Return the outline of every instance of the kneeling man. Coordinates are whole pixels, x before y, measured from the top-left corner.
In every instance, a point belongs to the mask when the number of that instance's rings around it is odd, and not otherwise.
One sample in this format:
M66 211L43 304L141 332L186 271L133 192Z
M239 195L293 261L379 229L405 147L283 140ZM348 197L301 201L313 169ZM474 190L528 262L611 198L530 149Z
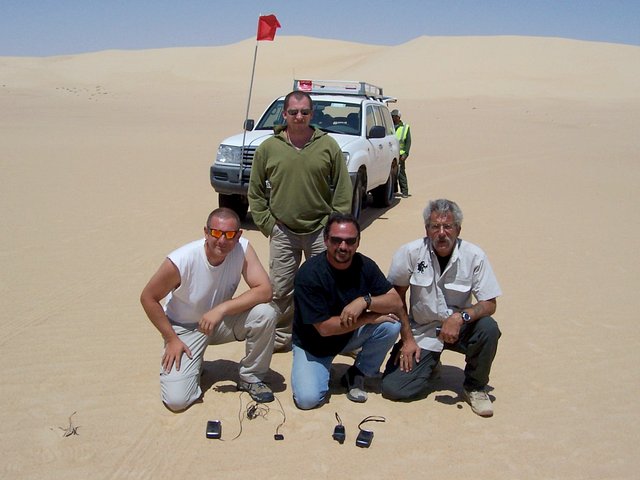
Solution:
M162 400L171 411L182 411L201 397L200 378L204 353L208 345L245 340L246 354L240 363L238 390L247 391L256 402L269 402L274 399L272 391L263 381L271 360L275 330L276 310L269 304L272 294L269 278L249 241L241 237L240 220L235 212L226 208L218 208L209 215L204 231L205 238L190 243L169 254L141 293L141 303L148 317L163 337L165 344L161 365L160 379ZM233 298L242 277L245 281L249 290ZM164 309L160 302L167 297Z
M387 364L382 384L383 396L395 400L410 400L428 392L429 380L444 348L466 354L465 380L463 385L465 398L475 413L481 416L493 416L493 407L485 388L489 380L489 374L497 349L500 333L496 321L490 316L496 311L496 299L501 291L487 257L479 247L459 238L463 216L457 204L449 200L442 199L429 202L423 213L427 236L404 245L394 255L388 278L404 301L410 288L410 322L403 322L400 341L394 348Z
M328 391L331 364L337 354L351 352L359 349L354 365L349 369L342 380L348 391L347 397L354 402L365 402L368 396L364 388L364 377L376 375L386 355L397 339L400 328L399 318L404 312L401 299L375 263L370 259L356 252L360 238L360 227L356 219L348 214L334 213L329 218L323 234L327 251L311 258L304 263L296 275L294 293L293 360L291 379L294 401L299 409L311 409L325 401Z

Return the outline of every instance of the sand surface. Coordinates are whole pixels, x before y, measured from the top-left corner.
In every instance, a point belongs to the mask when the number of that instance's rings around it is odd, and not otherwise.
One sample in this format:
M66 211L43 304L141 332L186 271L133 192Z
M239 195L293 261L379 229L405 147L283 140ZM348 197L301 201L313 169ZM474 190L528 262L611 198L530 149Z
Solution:
M338 387L327 406L305 413L294 408L289 385L291 354L274 355L270 379L286 415L282 443L272 440L283 413L275 402L266 417L244 422L238 440L240 400L234 388L242 343L207 350L204 402L176 416L159 403L158 372L162 341L138 304L140 290L170 250L200 236L206 215L218 202L209 182L209 168L221 139L240 130L245 111L255 42L248 41L224 47L102 52L50 58L0 57L0 147L2 230L0 234L3 366L0 370L0 479L259 478L403 478L584 479L637 478L640 413L640 332L637 309L640 162L640 47L545 38L507 37L422 37L394 48L285 36L260 44L250 116L257 118L271 99L290 90L293 78L357 79L383 86L412 127L413 144L408 166L411 196L386 210L366 209L361 249L386 271L396 247L422 235L421 212L428 198L447 197L457 201L466 215L461 236L485 248L504 291L495 316L504 331L490 381L496 416L480 419L460 398L463 362L459 355L446 351L442 376L427 399L407 404L390 402L373 392L366 404L353 404ZM370 450L354 447L358 422L367 415L383 415L388 421L372 425L376 437ZM247 221L244 230L266 265L269 242ZM208 419L222 419L225 442L204 439ZM344 446L330 439L337 411L348 430ZM72 414L78 435L62 436ZM341 373L351 360L338 356L335 371Z

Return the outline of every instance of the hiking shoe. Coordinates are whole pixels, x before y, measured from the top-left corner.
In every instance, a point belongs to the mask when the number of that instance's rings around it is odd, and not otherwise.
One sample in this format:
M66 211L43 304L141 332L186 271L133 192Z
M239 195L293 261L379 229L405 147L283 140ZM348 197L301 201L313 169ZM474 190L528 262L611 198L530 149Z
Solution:
M342 385L347 388L347 398L353 402L362 403L366 402L368 397L367 393L364 390L364 375L355 367L350 367L342 378L341 381Z
M252 383L241 381L237 382L237 390L242 391L248 392L253 400L259 403L268 403L274 401L274 396L272 391L265 383L261 382Z
M493 414L493 410L492 403L490 399L488 394L483 390L479 390L469 391L465 389L464 392L464 397L471 407L473 412L480 416L485 417L491 417Z

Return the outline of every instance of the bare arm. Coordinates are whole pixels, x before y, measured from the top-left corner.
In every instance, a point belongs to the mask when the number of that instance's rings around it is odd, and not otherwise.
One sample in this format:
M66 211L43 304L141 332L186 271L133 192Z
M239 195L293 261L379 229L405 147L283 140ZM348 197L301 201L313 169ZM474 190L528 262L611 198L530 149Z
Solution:
M191 359L191 353L187 346L181 341L175 333L165 312L160 302L164 298L172 291L179 286L181 281L179 272L177 268L169 259L165 259L157 271L152 277L144 288L141 294L140 299L142 306L151 322L161 334L166 344L165 350L162 360L162 365L165 371L170 371L175 361L176 369L180 370L180 360L183 351Z
M406 302L406 294L409 286L399 286L395 285L394 287L401 299L403 304L403 315L401 318L401 330L400 335L402 342L402 346L398 353L398 355L394 360L397 365L399 363L401 371L412 371L414 357L417 364L420 360L421 350L417 344L413 335L408 316Z
M442 331L440 337L446 343L455 343L458 339L461 326L464 323L460 312L455 312L443 322ZM483 317L491 315L496 312L497 304L496 298L480 301L470 307L463 309L471 316L471 322L474 322Z
M352 331L366 324L372 324L381 323L386 321L395 322L401 318L402 302L396 291L392 289L380 296L372 297L371 307L369 312L365 312L366 308L366 303L362 297L358 297L348 304L339 315L331 317L324 321L314 324L314 326L322 336L338 335Z
M359 316L358 319L349 325L345 325L341 323L340 316L333 316L322 322L314 324L314 326L320 334L322 336L328 336L337 335L350 332L366 324L371 324L382 323L386 321L395 322L399 320L395 314L391 313L384 315L372 312L368 312Z
M483 317L492 315L495 313L497 306L497 302L496 298L480 301L471 307L465 310L470 316L472 322L477 320Z

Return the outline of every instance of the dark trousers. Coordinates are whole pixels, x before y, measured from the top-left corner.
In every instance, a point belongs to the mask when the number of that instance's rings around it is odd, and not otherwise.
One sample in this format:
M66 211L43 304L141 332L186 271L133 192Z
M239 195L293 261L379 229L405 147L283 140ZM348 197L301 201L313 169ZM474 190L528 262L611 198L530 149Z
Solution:
M398 180L401 194L409 194L408 185L408 181L406 171L406 160L401 159L399 163Z
M488 383L491 366L496 354L498 342L501 333L495 320L491 317L484 317L476 321L462 326L458 341L454 344L445 344L444 348L464 354L466 360L464 388L470 391L484 388ZM382 393L384 397L393 400L406 400L422 396L429 391L429 381L433 370L440 358L441 352L435 352L422 349L419 363L414 363L413 369L409 372L402 372L395 363L396 354L402 345L401 340L394 347L387 363L382 381Z

